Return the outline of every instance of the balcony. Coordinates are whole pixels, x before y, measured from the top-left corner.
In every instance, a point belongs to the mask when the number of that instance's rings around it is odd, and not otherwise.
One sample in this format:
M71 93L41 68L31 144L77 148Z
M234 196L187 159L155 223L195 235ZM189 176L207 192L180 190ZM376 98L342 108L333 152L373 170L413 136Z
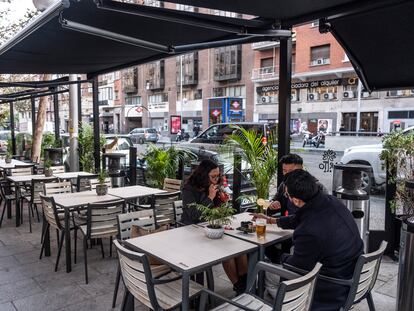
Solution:
M131 84L133 85L125 85L123 89L125 93L129 94L132 93L137 93L138 89L135 85Z
M252 71L252 78L251 78L253 82L263 82L267 81L276 80L279 78L279 66L270 66L272 67L268 67L254 68ZM294 73L295 69L295 64L292 64L292 74Z
M260 42L252 43L252 49L255 50L262 50L267 49L273 47L279 46L280 42L278 41L262 41L264 42Z

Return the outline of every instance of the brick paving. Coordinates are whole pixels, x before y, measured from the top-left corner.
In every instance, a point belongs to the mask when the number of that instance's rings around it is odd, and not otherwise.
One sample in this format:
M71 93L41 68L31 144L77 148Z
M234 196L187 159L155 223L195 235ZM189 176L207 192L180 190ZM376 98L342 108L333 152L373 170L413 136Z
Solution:
M63 249L58 273L53 271L57 252L56 235L51 231L51 256L39 260L41 224L34 221L33 232L29 234L28 217L25 213L24 218L25 223L17 229L13 219L5 219L0 230L0 311L50 311L54 310L77 311L112 310L111 305L115 280L116 264L116 258L108 258L109 241L104 241L106 257L102 258L99 246L88 250L89 284L85 285L82 250L78 248L78 263L73 265L73 271L69 274L65 272L65 258ZM384 258L374 291L374 299L377 311L395 311L395 302L397 283L398 265L388 258ZM216 291L228 297L233 295L232 287L220 265L214 268ZM360 311L368 310L366 302L362 302L354 309ZM118 295L118 302L115 310L119 310L123 292L122 285ZM135 310L148 310L148 308L137 302Z

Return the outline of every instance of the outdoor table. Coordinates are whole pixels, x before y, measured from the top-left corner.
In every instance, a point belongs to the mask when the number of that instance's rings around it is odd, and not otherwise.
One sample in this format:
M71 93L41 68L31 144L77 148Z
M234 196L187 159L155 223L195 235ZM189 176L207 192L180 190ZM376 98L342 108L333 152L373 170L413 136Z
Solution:
M108 189L108 194L127 200L134 199L141 197L143 197L156 194L167 193L167 191L155 188L153 188L142 186L137 185L133 186L121 187L116 188L112 188Z
M94 174L87 172L82 171L76 171L78 172L73 172L57 173L52 175L56 177L60 180L65 180L77 178L79 176L89 176L94 175Z
M62 207L64 210L65 242L66 264L66 270L68 273L71 272L71 252L70 229L70 213L73 209L78 207L87 205L89 203L95 203L107 201L116 200L120 198L107 194L108 195L98 196L95 190L91 190L93 191L88 191L72 193L66 193L56 194L52 195L55 201L56 205Z
M16 227L20 227L20 217L21 219L20 210L20 204L19 200L20 188L21 184L25 183L30 182L33 180L40 179L55 179L55 177L47 177L44 175L21 175L19 176L7 176L7 179L14 184L16 188L15 191L15 197L16 203L15 201L16 213Z
M131 247L136 250L153 256L182 274L182 310L187 311L189 308L189 283L190 275L204 270L226 260L245 254L249 254L249 278L253 277L253 272L257 259L257 253L258 249L257 245L225 235L220 239L210 239L205 236L203 227L196 225L187 226L126 240L126 243Z
M279 243L285 240L292 238L293 230L286 230L282 229L275 224L266 224L266 233L264 238L258 238L256 232L250 233L245 233L235 229L241 226L241 221L252 221L252 215L246 212L244 213L234 215L234 217L230 226L233 230L225 230L225 234L254 244L259 246L259 261L263 261L265 256L264 252L266 247L274 245ZM259 273L258 287L259 295L263 296L264 288L264 273Z
M13 159L12 158L11 163L6 163L4 159L0 159L0 169L11 169L15 168L16 164L18 166L31 166L34 164Z

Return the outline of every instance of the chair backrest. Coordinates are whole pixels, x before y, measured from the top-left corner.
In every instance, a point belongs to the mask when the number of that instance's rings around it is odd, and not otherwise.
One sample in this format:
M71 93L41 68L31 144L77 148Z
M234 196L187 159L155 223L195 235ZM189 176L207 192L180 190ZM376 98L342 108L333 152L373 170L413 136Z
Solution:
M141 210L143 211L138 211L126 213L117 215L118 219L118 238L122 240L130 239L131 235L131 228L133 224L137 226L146 228L151 229L155 228L155 222L153 212L152 210Z
M174 206L175 219L176 223L179 222L181 222L181 220L183 212L183 204L182 200L177 200L179 201L174 201L173 207Z
M118 232L117 220L117 216L125 211L125 200L115 200L99 203L93 203L88 204L87 209L87 238L96 238L116 236Z
M78 175L77 177L76 186L76 191L78 192L87 191L91 190L91 186L90 179L96 179L97 177L97 175L81 176Z
M174 202L178 200L180 195L180 191L172 192L168 193L158 194L151 196L151 208L153 209L155 221L156 226L167 224L174 225L176 224L174 208Z
M365 298L367 294L371 291L375 284L377 278L381 260L387 246L387 242L383 241L380 246L378 250L372 253L364 254L359 257L355 267L352 279L352 284L346 301L344 306L341 310L345 311L351 309L352 305L356 303Z
M50 196L54 194L65 193L71 193L72 191L71 181L62 181L60 182L46 183L44 185L44 193L46 196Z
M64 165L60 165L62 166L52 166L50 169L52 170L53 174L63 173L65 172L65 168Z
M145 254L135 252L125 247L124 242L116 240L114 244L117 250L121 273L125 286L133 296L152 310L159 310L161 309L158 303L155 291L155 288L152 274L148 260Z
M95 179L90 179L90 184L91 190L97 189L96 188L96 186L100 184L97 178L93 178ZM106 179L105 177L105 181L104 184L108 186L110 189L111 187L111 178L107 177Z
M164 180L163 189L169 192L172 192L181 191L182 181L177 179L165 178Z
M313 296L318 274L322 265L318 262L313 269L305 275L300 277L285 281L280 283L278 291L276 295L274 304L273 309L274 311L291 310L309 311L311 308Z
M11 176L15 176L32 175L33 173L33 166L18 167L16 166L15 168L11 169Z
M43 194L44 194L45 186L43 186L47 183L50 183L58 180L56 179L52 179L46 178L48 179L32 179L31 182L31 203L40 203L41 201L40 195Z
M40 197L42 204L42 206L43 214L46 220L51 226L60 230L62 230L62 226L59 217L58 212L59 214L59 210L56 205L53 197L48 197L41 194ZM63 212L63 210L60 211Z

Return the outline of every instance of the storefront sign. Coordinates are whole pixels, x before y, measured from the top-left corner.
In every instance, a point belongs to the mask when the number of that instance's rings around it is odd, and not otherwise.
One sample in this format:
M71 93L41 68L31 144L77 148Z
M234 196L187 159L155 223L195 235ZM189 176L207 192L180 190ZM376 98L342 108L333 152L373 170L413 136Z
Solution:
M170 116L170 133L173 134L177 134L180 129L181 131L181 116Z
M299 89L319 87L326 87L344 85L352 85L357 83L359 79L355 78L345 78L341 79L322 80L318 81L308 81L302 82L292 83L291 88L294 89ZM257 87L257 93L260 94L277 91L279 90L279 85L269 85L265 86Z

